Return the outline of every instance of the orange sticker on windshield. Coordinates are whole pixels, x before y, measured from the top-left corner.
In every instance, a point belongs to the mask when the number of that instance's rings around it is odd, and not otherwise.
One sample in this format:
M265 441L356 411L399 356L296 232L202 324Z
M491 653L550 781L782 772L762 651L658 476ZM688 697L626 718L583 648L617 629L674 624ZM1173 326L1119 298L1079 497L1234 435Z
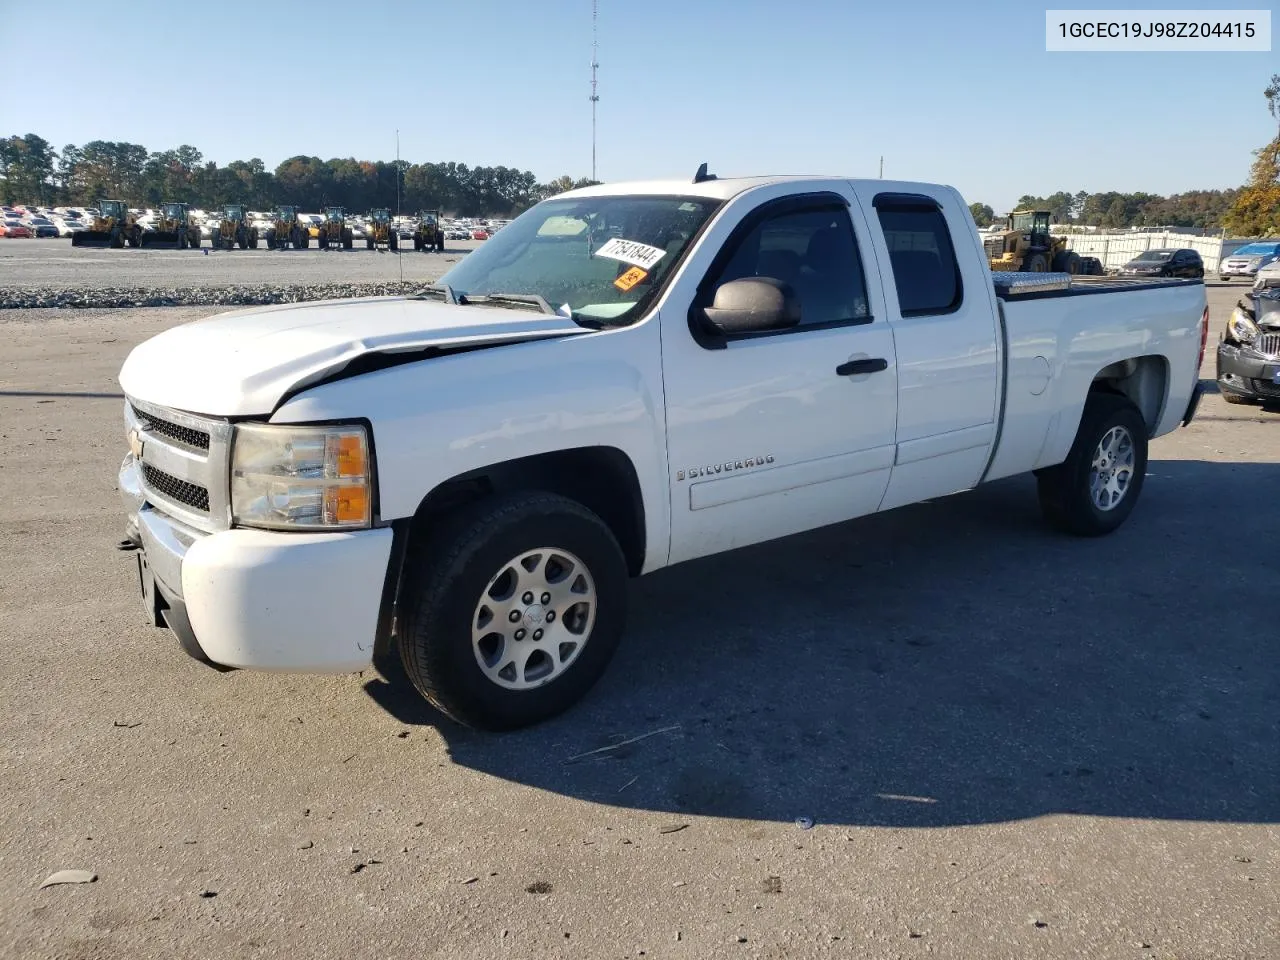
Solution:
M647 277L647 272L639 267L633 266L615 280L614 285L619 289L625 292L629 290Z

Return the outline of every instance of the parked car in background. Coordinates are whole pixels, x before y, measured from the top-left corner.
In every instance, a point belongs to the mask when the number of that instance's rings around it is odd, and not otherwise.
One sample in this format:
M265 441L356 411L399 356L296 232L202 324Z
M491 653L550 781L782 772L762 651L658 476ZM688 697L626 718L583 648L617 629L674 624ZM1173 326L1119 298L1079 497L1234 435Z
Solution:
M323 215L318 214L308 213L306 214L299 214L299 221L307 230L311 238L318 238L320 233L320 228L324 221Z
M76 233L80 232L87 229L87 225L76 219L64 219L58 226L59 236L64 237L69 237Z
M1219 280L1225 281L1235 277L1255 278L1259 271L1280 259L1280 242L1275 241L1251 242L1222 259L1218 270Z
M24 224L16 220L8 220L4 222L3 231L3 236L9 238L32 238L31 230Z
M1136 276L1198 278L1205 276L1203 262L1199 254L1194 249L1170 248L1160 248L1146 251L1124 265L1120 270L1121 275Z
M57 226L50 220L43 216L33 216L27 218L26 224L31 231L33 236L37 238L55 238L59 236L59 232Z
M471 239L478 240L487 240L490 235L488 231L484 229L477 229L472 232Z
M1274 279L1260 279L1231 313L1217 350L1217 379L1220 393L1226 402L1236 404L1259 402L1280 406L1280 274Z

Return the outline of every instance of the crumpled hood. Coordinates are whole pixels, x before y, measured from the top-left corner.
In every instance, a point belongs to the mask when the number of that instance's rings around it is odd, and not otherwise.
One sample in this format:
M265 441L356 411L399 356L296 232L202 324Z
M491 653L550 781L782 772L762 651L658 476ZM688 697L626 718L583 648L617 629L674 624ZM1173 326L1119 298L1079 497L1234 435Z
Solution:
M172 328L140 344L128 355L118 378L125 393L131 397L180 410L215 416L265 415L271 412L286 394L335 373L362 355L417 351L432 347L473 347L579 334L590 332L566 318L513 309L391 297L379 297L258 307L226 313Z

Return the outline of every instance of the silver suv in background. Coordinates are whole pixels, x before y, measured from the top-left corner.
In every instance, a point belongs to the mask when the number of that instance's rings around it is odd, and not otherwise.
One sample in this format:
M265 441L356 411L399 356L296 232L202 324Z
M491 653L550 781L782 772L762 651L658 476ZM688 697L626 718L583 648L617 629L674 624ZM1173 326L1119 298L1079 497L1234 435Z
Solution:
M1219 280L1226 281L1233 277L1255 278L1261 269L1280 260L1280 241L1269 240L1252 242L1236 250L1221 260L1218 270Z

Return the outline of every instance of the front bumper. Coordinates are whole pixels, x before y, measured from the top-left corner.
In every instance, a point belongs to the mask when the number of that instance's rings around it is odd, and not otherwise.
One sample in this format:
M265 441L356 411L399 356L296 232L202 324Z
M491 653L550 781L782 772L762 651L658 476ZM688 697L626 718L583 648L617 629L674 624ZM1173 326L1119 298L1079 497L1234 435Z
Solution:
M393 541L391 528L335 533L295 533L234 529L205 534L156 509L146 501L132 455L120 466L119 487L128 515L127 536L141 547L139 566L145 603L156 624L172 629L189 655L222 667L305 672L351 672L367 668L372 661ZM147 597L148 581L154 580L154 597Z
M1218 345L1217 358L1217 379L1220 390L1257 400L1280 401L1280 360L1261 356L1248 349L1222 341Z
M1224 263L1219 266L1218 273L1220 277L1254 277L1258 272L1261 266L1233 265Z

